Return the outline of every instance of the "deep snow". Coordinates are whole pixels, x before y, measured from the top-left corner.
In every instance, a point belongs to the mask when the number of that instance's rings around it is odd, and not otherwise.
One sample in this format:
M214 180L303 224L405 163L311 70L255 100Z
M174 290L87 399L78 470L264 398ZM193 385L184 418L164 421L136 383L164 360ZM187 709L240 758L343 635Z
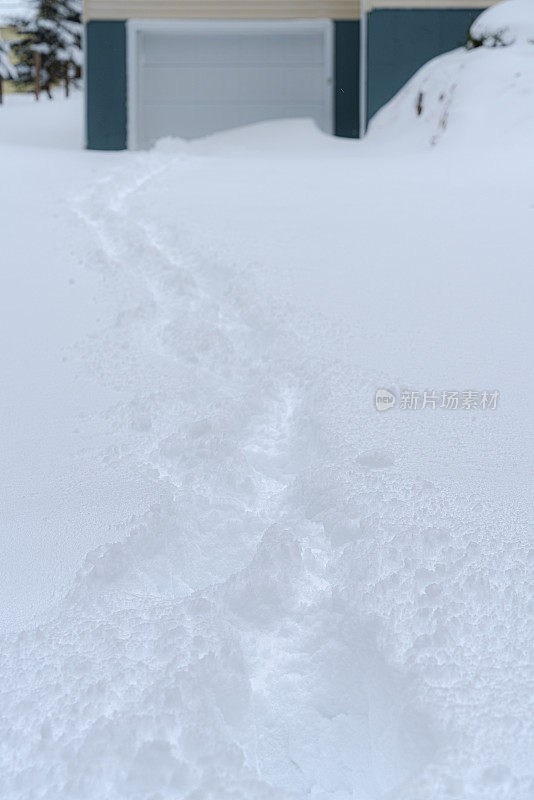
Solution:
M6 382L2 385L3 495L3 627L6 632L1 650L0 795L7 800L174 800L311 798L325 800L525 800L534 797L532 463L532 156L534 49L521 42L509 48L452 53L426 66L374 122L366 143L331 140L305 122L267 124L190 143L164 142L151 154L95 155L76 151L79 100L35 106L23 97L1 109L2 207ZM372 400L379 389L500 391L497 409L376 411ZM503 109L488 129L488 102Z

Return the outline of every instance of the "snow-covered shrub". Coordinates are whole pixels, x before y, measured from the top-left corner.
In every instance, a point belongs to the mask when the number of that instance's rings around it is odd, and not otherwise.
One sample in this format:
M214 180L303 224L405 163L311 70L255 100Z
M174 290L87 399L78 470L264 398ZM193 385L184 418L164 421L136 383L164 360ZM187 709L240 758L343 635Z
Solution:
M479 38L473 34L473 28L471 27L468 32L466 48L470 50L480 47L499 47L506 46L507 42L503 37L503 31L495 31L481 38Z
M468 50L478 46L493 47L509 46L516 43L534 43L534 0L505 0L489 8L477 18L470 28L468 42Z

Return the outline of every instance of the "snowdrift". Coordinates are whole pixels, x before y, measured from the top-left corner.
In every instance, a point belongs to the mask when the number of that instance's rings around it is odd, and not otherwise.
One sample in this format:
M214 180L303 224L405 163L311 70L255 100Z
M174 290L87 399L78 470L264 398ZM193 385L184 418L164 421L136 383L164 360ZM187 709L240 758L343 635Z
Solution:
M371 121L369 134L372 141L388 143L392 140L417 147L441 144L478 149L494 146L508 147L529 146L534 140L534 118L531 111L534 91L534 3L530 0L505 0L481 14L472 26L471 37L478 46L471 49L461 48L437 58L422 68L408 83Z

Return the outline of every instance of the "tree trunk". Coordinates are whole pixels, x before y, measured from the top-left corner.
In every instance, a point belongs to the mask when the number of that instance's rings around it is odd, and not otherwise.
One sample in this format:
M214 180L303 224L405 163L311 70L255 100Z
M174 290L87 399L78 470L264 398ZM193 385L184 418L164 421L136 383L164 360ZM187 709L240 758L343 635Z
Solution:
M69 98L69 91L70 87L69 82L69 68L70 66L67 62L65 69L65 94L66 98Z
M37 102L39 100L40 86L40 78L41 60L41 56L39 52L34 52L35 81L35 97Z
M0 76L0 106L3 102L3 79L1 75Z

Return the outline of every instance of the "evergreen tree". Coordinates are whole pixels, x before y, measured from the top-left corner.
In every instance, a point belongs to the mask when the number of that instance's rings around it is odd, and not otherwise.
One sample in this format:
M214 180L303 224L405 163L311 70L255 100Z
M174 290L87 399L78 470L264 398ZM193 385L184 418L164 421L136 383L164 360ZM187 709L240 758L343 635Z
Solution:
M51 99L51 87L65 81L67 95L69 83L80 78L82 60L81 37L82 33L80 0L35 0L35 11L30 20L19 20L17 24L19 38L13 48L18 60L18 81L24 86L31 86L36 81L35 66L35 53L40 55L40 88L46 91Z
M10 59L10 51L11 49L9 43L4 40L0 33L0 105L3 101L3 80L16 79L16 70Z

